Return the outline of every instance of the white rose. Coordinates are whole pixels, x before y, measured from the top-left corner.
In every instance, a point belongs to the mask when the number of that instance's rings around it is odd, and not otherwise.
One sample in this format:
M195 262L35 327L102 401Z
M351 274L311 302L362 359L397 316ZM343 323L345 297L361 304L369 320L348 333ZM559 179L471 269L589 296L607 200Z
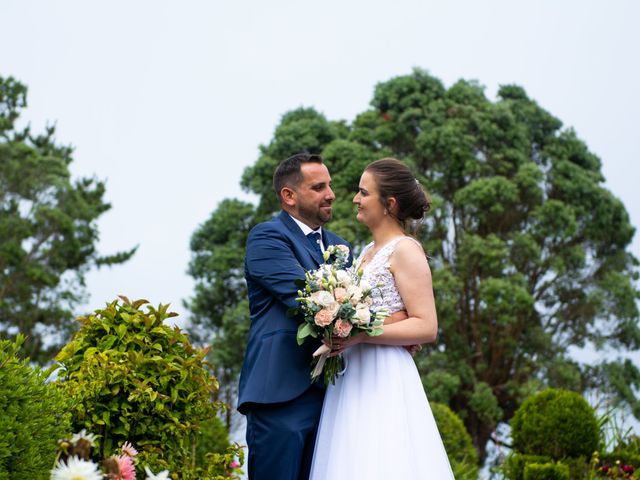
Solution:
M324 290L320 290L313 293L310 298L314 303L323 307L328 307L331 303L335 302L333 295L329 292Z
M334 302L327 306L326 308L329 312L330 311L334 318L338 312L339 308L340 310L341 305L339 302L335 301Z
M357 324L361 325L365 325L369 323L371 318L371 313L368 306L365 304L358 304L356 307L356 312L354 316L354 320Z
M361 280L359 285L363 292L372 290L372 288L370 284L366 281L365 280Z
M340 284L346 287L350 286L353 282L353 278L352 277L347 271L343 270L337 270L336 272L336 276L339 283Z
M347 289L347 296L350 298L353 305L357 304L362 298L362 290L359 286L355 285L350 285Z

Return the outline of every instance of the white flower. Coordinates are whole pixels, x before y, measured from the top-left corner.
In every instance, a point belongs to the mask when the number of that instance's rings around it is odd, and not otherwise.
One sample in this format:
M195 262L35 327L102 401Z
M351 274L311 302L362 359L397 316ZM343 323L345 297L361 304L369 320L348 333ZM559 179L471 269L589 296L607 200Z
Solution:
M355 305L361 301L363 292L361 288L359 286L355 285L350 285L347 289L347 294L350 299L352 304Z
M369 323L371 318L371 313L367 304L358 304L356 307L356 312L354 316L354 322L360 325L365 325Z
M336 300L330 292L323 290L315 292L309 297L314 303L323 307L327 307L332 304Z
M361 280L360 284L359 285L363 292L371 291L372 289L371 285L367 282L365 280Z
M51 470L51 480L102 480L103 476L98 469L98 466L92 462L80 459L77 457L70 457L66 463L58 462L53 470Z
M334 302L327 306L326 309L335 317L338 312L339 308L340 310L341 305L339 302L335 301Z
M336 277L338 281L342 286L347 287L353 284L353 279L351 274L345 270L337 270L336 273Z
M312 273L312 279L315 280L316 283L320 283L322 280L324 276L324 272L322 268L320 268Z
M97 438L95 434L87 433L86 429L83 429L79 432L72 435L71 442L73 445L77 445L78 442L83 439L89 443L91 447L95 447L96 442Z
M168 470L164 470L160 472L157 474L153 474L147 466L145 466L146 480L170 480L169 474Z

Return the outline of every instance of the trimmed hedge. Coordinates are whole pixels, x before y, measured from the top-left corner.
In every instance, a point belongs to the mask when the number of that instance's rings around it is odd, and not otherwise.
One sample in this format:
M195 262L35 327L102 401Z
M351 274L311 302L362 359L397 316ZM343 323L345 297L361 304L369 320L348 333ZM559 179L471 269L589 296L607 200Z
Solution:
M527 399L516 412L511 422L513 443L514 450L521 453L546 456L550 457L555 460L560 460L566 457L576 458L581 457L589 458L598 447L599 437L599 429L594 411L582 396L574 392L563 390L548 389L532 396Z
M435 402L430 402L431 408L455 477L458 480L474 480L477 478L479 469L477 452L473 445L471 438L460 418L446 405Z
M560 463L546 463L542 464L534 463L530 463L525 466L524 473L524 480L570 480L569 469L567 466Z
M511 453L506 459L503 468L504 473L506 478L510 480L524 480L524 471L527 464L546 464L553 460L549 457L545 456Z

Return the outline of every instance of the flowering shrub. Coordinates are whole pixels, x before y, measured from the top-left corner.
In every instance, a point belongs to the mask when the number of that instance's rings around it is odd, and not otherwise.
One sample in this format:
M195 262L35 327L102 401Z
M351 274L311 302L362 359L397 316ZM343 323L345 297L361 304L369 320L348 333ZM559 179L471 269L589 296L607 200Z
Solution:
M205 359L208 350L194 348L179 328L166 326L163 321L177 314L168 312L168 305L161 305L157 308L147 305L145 312L140 308L148 302L141 300L133 302L122 296L122 301L115 301L93 314L79 319L82 325L72 340L56 358L60 366L58 386L69 398L73 398L73 424L76 429L84 428L97 434L99 439L99 458L111 457L126 440L132 442L139 450L140 463L171 471L174 478L187 479L221 478L225 475L235 475L229 464L238 457L238 447L206 457L207 464L198 465L194 457L200 424L215 416L220 405L210 400L219 386Z
M635 467L632 465L622 464L619 460L614 464L608 464L606 463L598 468L597 472L600 477L606 479L622 479L635 480L636 477L634 475L635 471Z
M27 359L19 359L19 352L25 337L19 335L15 342L0 340L0 480L17 479L43 480L47 479L55 455L57 439L65 436L70 429L69 401L56 388L46 382L46 375L38 368L32 368Z
M95 435L82 430L79 434L74 434L70 440L60 440L59 445L59 450L55 466L51 471L51 480L102 480L106 478L113 480L136 480L136 466L138 452L130 442L125 442L119 450L119 454L110 456L102 461L104 472L100 469L99 465L91 460L91 454L97 440ZM165 470L156 475L151 472L148 467L144 467L147 474L146 480L163 479L169 479L169 472Z

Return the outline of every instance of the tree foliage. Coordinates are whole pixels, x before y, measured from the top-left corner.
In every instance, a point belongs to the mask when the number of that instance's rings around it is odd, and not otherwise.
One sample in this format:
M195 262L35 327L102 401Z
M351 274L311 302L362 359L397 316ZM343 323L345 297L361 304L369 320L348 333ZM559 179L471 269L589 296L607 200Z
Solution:
M581 392L595 387L639 416L640 371L632 363L614 359L599 365L580 364L569 355L569 347L615 348L622 352L639 349L637 270L638 262L628 250L634 231L623 203L605 188L600 161L573 131L527 96L521 86L502 85L494 102L488 99L479 83L461 80L448 88L425 71L418 71L377 84L370 107L350 123L330 121L310 107L285 113L269 144L261 147L259 159L243 173L241 187L260 196L255 211L239 212L230 225L246 225L228 242L200 244L205 250L193 249L192 266L230 245L235 259L242 259L242 244L238 240L254 224L268 217L279 208L270 183L277 162L301 150L322 154L332 174L337 199L330 228L348 239L358 251L368 240L366 230L356 222L351 202L364 166L375 159L393 155L409 164L432 196L433 208L418 234L430 258L440 326L438 342L416 358L430 399L448 404L463 419L483 460L487 443L498 423L508 421L526 396L549 385ZM240 261L233 273L210 264L205 271L190 270L198 285L192 306L213 302L207 309L192 308L198 319L219 342L227 335L219 310L243 308L235 299L244 298ZM217 302L213 294L234 283L234 295L223 294L235 303ZM228 204L223 201L211 218L224 212ZM209 236L203 226L193 237ZM239 322L248 316L234 315Z
M40 361L48 359L64 340L72 323L72 310L84 297L84 275L91 266L122 263L132 256L136 249L106 257L99 256L96 251L98 232L96 221L111 206L103 200L105 189L104 183L92 178L71 179L69 166L72 161L72 147L56 145L54 137L55 129L51 126L42 134L34 135L28 127L19 130L15 124L26 105L27 88L12 78L0 77L0 336L15 336L19 331L28 337L24 347L25 353L35 360Z

